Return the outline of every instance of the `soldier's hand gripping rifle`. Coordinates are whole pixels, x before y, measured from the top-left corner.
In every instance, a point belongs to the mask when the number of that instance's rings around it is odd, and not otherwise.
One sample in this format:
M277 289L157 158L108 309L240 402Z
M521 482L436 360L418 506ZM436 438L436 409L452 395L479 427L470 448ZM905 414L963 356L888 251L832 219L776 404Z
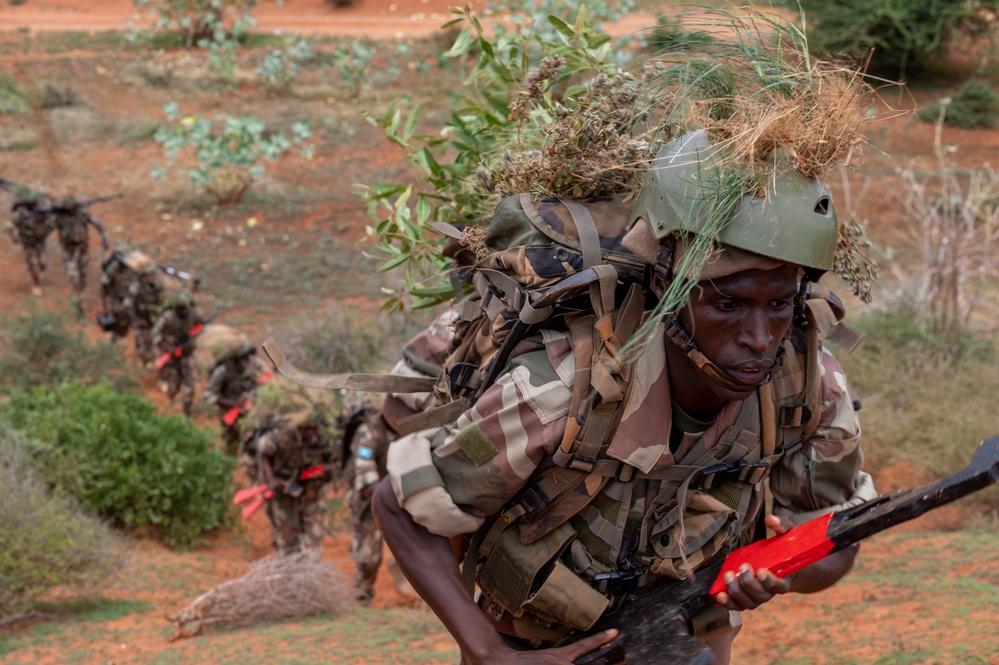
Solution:
M161 369L169 363L172 358L181 358L185 353L185 346L195 337L202 332L205 326L217 317L217 313L214 313L207 318L197 323L188 330L183 340L170 351L162 353L155 361L155 365L157 369Z
M620 629L619 637L604 646L575 660L576 665L709 665L715 658L703 642L691 634L711 634L721 620L727 625L728 610L715 604L713 596L725 590L723 575L729 571L737 573L740 565L746 562L755 569L765 568L778 577L784 577L870 536L986 487L999 480L999 436L993 436L979 445L972 461L966 468L930 484L907 490L897 490L860 505L820 517L798 526L783 534L734 550L726 559L698 572L696 584L676 582L651 591L627 603L619 610L604 615L589 632L593 633L610 628ZM573 642L583 636L575 633L562 642Z
M273 493L265 483L238 491L234 494L233 505L246 504L241 510L242 519L248 519L262 507L265 501L273 498ZM328 469L327 465L318 465L300 470L288 483L284 493L294 497L300 496L303 491L299 482L318 477L327 473Z

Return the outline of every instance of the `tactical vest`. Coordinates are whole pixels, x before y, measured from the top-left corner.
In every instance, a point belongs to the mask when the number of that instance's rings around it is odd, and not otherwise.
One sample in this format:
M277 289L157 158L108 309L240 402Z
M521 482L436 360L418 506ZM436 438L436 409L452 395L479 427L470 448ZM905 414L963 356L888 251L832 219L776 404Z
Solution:
M79 211L60 215L57 223L60 241L64 244L72 245L85 243L88 239L88 220L83 212Z

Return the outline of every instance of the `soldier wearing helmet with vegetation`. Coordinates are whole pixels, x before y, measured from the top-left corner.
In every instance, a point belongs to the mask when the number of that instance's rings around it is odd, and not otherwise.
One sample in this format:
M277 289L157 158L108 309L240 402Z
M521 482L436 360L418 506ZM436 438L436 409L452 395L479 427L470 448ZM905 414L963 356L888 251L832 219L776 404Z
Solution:
M83 318L82 294L85 288L88 262L89 227L94 227L100 235L103 250L107 251L109 247L108 240L102 225L88 213L86 209L78 203L74 196L66 196L60 205L52 208L54 224L58 232L63 260L72 291L71 300L79 318Z
M624 246L645 263L640 322L627 338L615 338L630 303L590 327L612 349L607 362L587 366L585 385L576 349L589 342L579 329L542 328L518 346L497 378L453 424L409 434L395 442L389 452L389 479L375 490L375 518L407 577L456 639L466 664L520 662L569 663L614 638L616 630L603 631L564 646L554 646L568 635L589 630L604 613L672 580L687 580L733 548L788 530L797 522L875 497L870 477L862 471L861 432L842 368L822 342L814 312L835 324L834 299L816 280L839 266L839 220L830 193L817 177L859 147L856 79L828 76L803 59L787 65L772 57L789 74L784 88L758 77L777 70L718 60L659 87L669 107L629 213ZM780 594L817 592L835 583L851 569L858 550L855 545L784 578L748 566L725 578L726 589L714 599L729 611L728 623L703 640L715 663L728 663L743 611L755 609ZM755 82L720 100L717 86L699 97L691 90L706 82L705 71L719 73L723 81ZM590 298L605 298L626 287L612 271L609 291L590 290ZM457 544L466 551L461 569L452 554ZM466 592L473 580L481 593Z
M263 386L253 413L254 434L248 445L248 453L254 457L257 467L253 475L257 481L267 485L273 494L266 504L267 513L272 525L272 545L280 552L322 548L322 540L326 532L325 515L325 488L332 475L328 467L333 453L323 410L277 385ZM324 467L307 478L301 478L303 471Z
M166 293L163 298L163 307L152 330L152 342L164 362L158 360L158 387L172 402L179 392L181 396L183 415L191 417L195 390L194 378L193 357L195 342L192 332L203 320L190 293L185 290L180 290Z
M199 347L209 348L214 362L209 371L209 379L203 391L203 399L206 404L217 406L226 452L231 455L238 456L243 436L241 424L252 406L252 402L260 385L265 382L270 373L254 361L256 349L242 333L228 326L214 324L207 327L198 339Z
M53 228L50 216L39 211L40 203L40 194L25 187L19 187L11 211L11 219L8 225L8 230L13 242L21 245L30 277L33 285L33 293L40 294L41 274L46 269L44 256L45 244L48 234Z

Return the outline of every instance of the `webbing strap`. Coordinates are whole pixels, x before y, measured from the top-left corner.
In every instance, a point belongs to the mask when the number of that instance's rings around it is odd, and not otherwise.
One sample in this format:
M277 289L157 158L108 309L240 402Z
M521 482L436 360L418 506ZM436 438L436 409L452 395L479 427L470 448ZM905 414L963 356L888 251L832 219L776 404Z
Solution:
M584 264L584 268L600 266L602 260L600 240L595 223L588 209L580 203L566 199L559 199L569 212L575 224L581 247L581 251Z

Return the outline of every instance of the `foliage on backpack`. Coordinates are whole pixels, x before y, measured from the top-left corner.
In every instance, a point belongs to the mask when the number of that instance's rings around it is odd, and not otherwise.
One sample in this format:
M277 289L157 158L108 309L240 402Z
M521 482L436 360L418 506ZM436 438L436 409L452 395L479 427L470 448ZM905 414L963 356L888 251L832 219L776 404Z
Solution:
M220 130L214 129L212 121L202 116L180 116L179 106L175 101L164 106L167 123L156 130L153 139L161 145L172 166L184 149L191 148L199 167L188 172L192 182L215 198L220 205L238 203L247 189L262 178L266 169L264 162L276 160L296 146L306 158L311 158L313 147L309 141L312 135L307 122L293 122L290 127L291 137L280 131L268 132L265 122L247 115L226 117ZM153 177L164 176L169 167L155 167Z
M68 381L91 383L101 380L109 382L119 389L136 387L138 383L133 366L128 363L118 348L109 342L90 343L78 326L73 325L67 317L57 312L34 306L26 311L8 315L0 321L3 342L0 346L0 390L8 392L52 385Z
M105 383L87 386L79 383L65 383L58 386L13 394L3 406L3 416L11 426L25 433L32 456L37 460L44 480L60 492L79 501L87 509L127 529L156 533L170 546L185 547L197 545L204 533L228 524L233 461L214 448L214 433L194 426L187 418L157 413L155 406L137 393L120 391Z
M725 150L709 220L700 235L708 240L744 198L785 170L796 170L815 178L855 162L865 139L865 126L878 116L871 113L873 92L860 73L810 58L804 33L790 23L767 15L708 10L681 17L675 25L691 24L646 62L638 59L588 22L586 11L580 10L572 23L550 14L546 19L558 39L551 40L532 32L489 35L472 12L463 11L453 24L466 25L445 56L456 59L476 55L461 101L438 135L417 135L418 107L405 119L395 103L378 122L390 139L400 145L425 178L425 186L383 183L363 191L383 262L381 270L403 268L403 287L415 308L434 305L452 296L451 286L442 279L451 262L440 255L443 242L429 232L431 220L460 225L484 225L501 196L522 189L537 197L554 196L582 199L602 195L632 196L641 184L647 164L665 141L695 129L704 129ZM859 266L867 259L849 254L865 246L860 238L842 244L841 266ZM678 283L663 299L663 307L676 307L690 285ZM869 273L847 269L843 277L864 280ZM401 291L385 306L403 308Z
M936 122L942 119L945 125L968 129L977 127L994 128L999 120L999 97L987 81L972 79L965 82L953 95L922 107L917 112L917 117L924 122Z
M795 0L785 3L794 8L798 6L808 18L808 36L814 52L864 59L873 48L869 69L870 73L891 78L913 79L930 72L952 43L962 37L978 37L994 29L995 13L999 8L999 0L935 0L931 2L887 0Z
M56 587L69 587L84 593L97 590L124 567L128 550L126 541L100 520L86 513L70 498L53 493L41 479L21 433L0 425L0 581L0 619L28 609L34 599Z

